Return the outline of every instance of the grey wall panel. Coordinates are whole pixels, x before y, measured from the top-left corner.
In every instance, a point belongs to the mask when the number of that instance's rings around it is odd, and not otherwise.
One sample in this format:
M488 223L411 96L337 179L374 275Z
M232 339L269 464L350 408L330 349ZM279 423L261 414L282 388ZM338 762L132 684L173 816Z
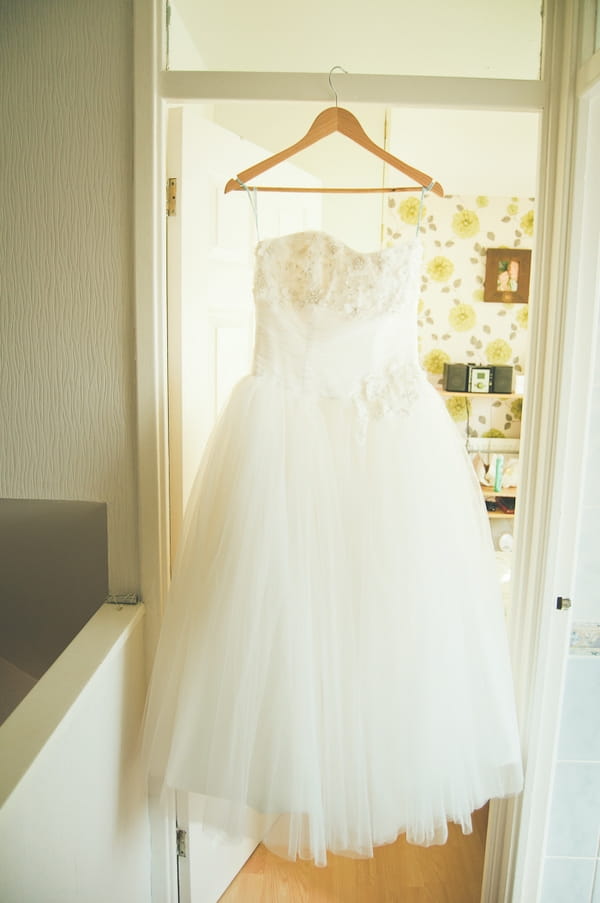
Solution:
M40 678L102 604L107 596L107 551L106 506L101 503L46 500L31 501L0 499L0 656L34 678Z

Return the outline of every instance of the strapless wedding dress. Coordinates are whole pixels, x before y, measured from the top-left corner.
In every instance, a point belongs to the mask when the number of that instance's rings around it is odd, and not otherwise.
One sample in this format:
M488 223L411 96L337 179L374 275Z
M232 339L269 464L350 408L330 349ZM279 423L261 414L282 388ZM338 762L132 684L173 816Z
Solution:
M261 241L257 246L255 276L256 331L253 370L237 384L209 440L188 506L150 688L145 719L145 749L150 773L170 787L206 794L205 823L237 835L242 830L246 805L270 817L264 842L283 856L326 862L326 851L363 856L404 832L411 843L444 843L449 820L471 831L471 813L489 799L519 792L522 776L509 657L490 531L480 489L457 430L417 361L416 312L422 253L418 238L372 253L359 253L323 232L309 231Z

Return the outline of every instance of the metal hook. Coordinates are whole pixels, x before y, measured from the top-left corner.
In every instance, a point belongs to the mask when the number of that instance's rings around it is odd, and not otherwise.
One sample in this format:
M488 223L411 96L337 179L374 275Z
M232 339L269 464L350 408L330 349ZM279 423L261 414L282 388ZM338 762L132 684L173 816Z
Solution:
M329 75L328 79L330 88L334 95L335 99L335 104L338 108L338 94L334 87L332 83L332 73L337 70L340 70L343 74L348 74L347 70L340 66L336 65L329 70Z

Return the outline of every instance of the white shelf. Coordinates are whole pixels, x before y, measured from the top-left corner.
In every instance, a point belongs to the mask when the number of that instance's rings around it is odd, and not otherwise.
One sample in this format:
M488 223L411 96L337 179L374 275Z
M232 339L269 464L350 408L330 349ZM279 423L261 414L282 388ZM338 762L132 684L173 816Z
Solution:
M523 398L523 395L518 393L504 393L482 392L454 391L445 390L437 386L437 390L446 397L458 396L463 397L477 398L512 399Z
M480 484L483 493L485 498L504 497L516 497L517 491L517 487L503 488L496 492L493 487L485 484Z
M519 454L520 448L520 438L516 437L469 437L467 440L467 448L468 452L479 452L509 454Z

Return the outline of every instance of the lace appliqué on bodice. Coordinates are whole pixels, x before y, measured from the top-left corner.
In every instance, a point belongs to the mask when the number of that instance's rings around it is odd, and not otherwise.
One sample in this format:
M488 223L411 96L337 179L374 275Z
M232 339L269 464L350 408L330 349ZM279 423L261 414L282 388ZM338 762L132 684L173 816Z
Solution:
M254 292L256 302L291 306L297 308L313 305L322 306L350 316L370 315L380 312L400 310L408 300L415 297L418 289L422 251L420 242L416 239L373 252L358 252L324 232L308 231L278 238L267 239L257 244Z
M355 410L358 442L365 442L369 424L391 416L409 415L420 396L426 378L417 361L416 344L416 299L418 294L422 248L417 239L374 252L360 253L325 233L310 231L266 240L258 245L254 288L257 307L257 329L254 372L275 381L293 394L313 398L339 399Z

